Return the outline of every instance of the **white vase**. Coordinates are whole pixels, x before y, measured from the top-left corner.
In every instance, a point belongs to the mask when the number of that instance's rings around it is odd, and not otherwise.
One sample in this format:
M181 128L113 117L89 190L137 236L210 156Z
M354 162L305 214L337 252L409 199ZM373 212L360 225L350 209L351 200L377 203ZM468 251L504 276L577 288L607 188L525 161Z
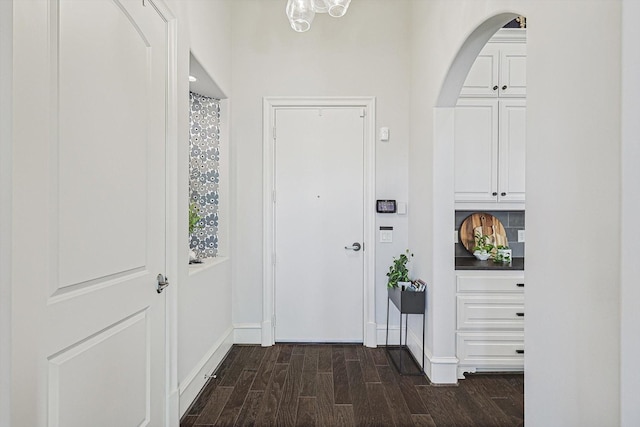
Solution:
M512 258L512 250L510 249L497 249L495 260L497 262L507 263L511 262Z

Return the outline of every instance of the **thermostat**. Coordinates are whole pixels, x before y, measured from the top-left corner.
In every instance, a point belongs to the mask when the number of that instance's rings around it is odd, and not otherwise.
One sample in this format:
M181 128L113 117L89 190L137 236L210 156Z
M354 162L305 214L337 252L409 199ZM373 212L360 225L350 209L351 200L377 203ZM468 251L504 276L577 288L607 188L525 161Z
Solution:
M396 204L396 200L377 200L377 204L376 209L378 213L396 213L397 208Z

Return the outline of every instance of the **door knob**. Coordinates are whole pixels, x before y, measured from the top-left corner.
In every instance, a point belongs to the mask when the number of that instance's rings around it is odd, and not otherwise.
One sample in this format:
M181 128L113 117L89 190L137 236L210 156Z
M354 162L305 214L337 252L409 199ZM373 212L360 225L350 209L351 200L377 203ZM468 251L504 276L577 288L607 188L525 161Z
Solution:
M168 286L169 286L169 281L167 277L166 277L162 274L158 274L157 279L158 284L157 285L157 291L158 293L162 293L164 289Z
M356 251L356 252L360 250L362 246L361 245L360 243L356 242L354 242L351 247L345 246L345 249L350 250Z
M503 85L501 89L504 90L508 89L507 88L507 85Z
M498 86L496 85L495 86L494 84L493 89L495 92L498 88Z

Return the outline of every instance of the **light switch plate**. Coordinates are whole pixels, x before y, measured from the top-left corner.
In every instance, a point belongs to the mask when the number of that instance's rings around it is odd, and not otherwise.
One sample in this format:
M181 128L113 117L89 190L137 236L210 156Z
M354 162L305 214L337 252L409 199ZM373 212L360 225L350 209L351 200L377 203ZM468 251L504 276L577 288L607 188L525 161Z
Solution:
M379 137L380 137L380 141L389 141L390 132L388 127L381 127Z
M518 242L525 242L525 230L518 230Z
M393 239L393 231L391 230L380 230L380 242L383 243L392 243Z

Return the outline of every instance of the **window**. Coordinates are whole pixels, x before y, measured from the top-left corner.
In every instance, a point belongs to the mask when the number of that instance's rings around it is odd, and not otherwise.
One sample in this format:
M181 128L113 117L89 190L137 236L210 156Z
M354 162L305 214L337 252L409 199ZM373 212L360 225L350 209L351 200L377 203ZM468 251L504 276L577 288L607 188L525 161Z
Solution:
M220 100L190 92L190 164L189 168L190 178L189 187L190 203L194 203L201 218L190 237L190 249L196 253L198 259L213 257L218 255L219 239L218 232L219 226L220 144Z

